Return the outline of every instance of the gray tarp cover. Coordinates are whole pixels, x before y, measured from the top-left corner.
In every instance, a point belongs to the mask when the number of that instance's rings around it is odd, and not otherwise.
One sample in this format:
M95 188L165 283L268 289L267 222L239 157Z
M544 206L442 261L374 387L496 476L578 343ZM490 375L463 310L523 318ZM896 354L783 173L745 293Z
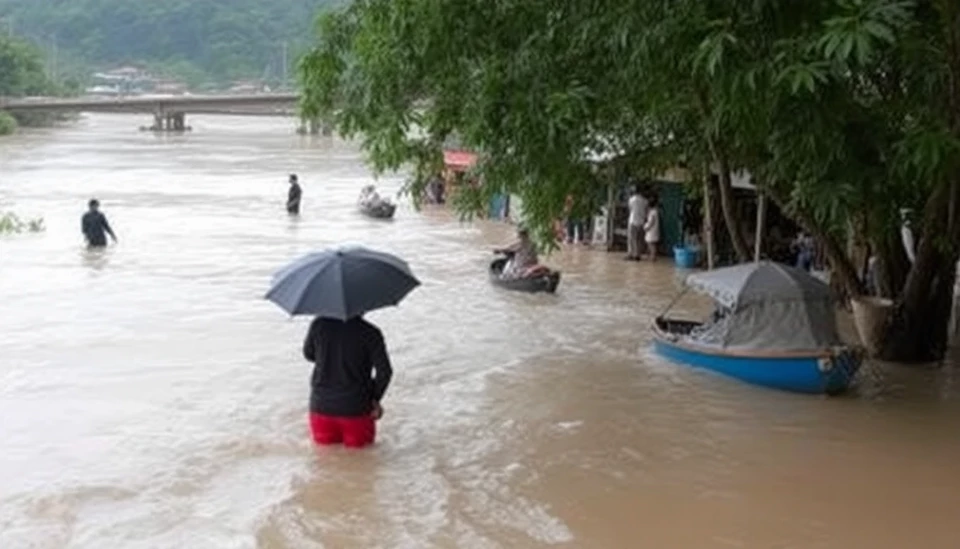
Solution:
M842 344L837 331L835 310L828 285L802 270L782 264L764 261L692 274L685 280L688 287L712 297L727 313L719 320L707 322L688 336L688 340L694 343L729 349L790 351L823 349Z

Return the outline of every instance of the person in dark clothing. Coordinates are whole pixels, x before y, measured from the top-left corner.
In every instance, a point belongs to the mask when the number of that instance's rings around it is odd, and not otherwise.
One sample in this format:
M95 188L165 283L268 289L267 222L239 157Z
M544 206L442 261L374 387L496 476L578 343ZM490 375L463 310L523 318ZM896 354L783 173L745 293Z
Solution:
M392 376L392 369L382 334L374 325L359 317L345 321L317 316L311 325L303 346L303 356L315 365L312 375L309 418L312 435L315 442L322 445L343 443L347 447L359 448L373 443L375 438L375 423L384 413L380 404Z
M298 176L295 174L290 174L289 179L290 185L288 194L287 205L286 203L287 212L292 215L298 215L300 211L300 206L302 195L302 190L298 182Z
M443 178L439 176L437 176L434 181L435 181L434 199L436 204L440 204L441 205L445 204L445 188L446 184Z
M444 186L445 184L443 179L439 174L433 176L428 183L427 188L427 198L429 203L441 205L445 203L444 196Z
M566 227L566 243L571 244L577 243L584 244L589 244L591 239L589 233L589 223L593 215L588 198L583 196L577 197L568 194L565 207L566 217L565 225Z
M106 236L109 235L116 244L117 238L103 213L99 211L99 201L96 199L91 199L88 204L89 210L82 216L81 225L81 230L90 248L99 248L107 246L107 240Z

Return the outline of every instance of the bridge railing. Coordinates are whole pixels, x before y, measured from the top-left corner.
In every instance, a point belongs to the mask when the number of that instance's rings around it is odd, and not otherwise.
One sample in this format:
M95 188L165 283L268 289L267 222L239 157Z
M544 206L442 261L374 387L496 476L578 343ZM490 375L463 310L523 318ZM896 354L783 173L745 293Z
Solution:
M299 100L299 94L286 93L282 94L218 95L143 96L109 97L56 98L44 97L12 98L0 98L0 108L11 110L94 110L118 108L152 110L170 107L250 105L296 105Z

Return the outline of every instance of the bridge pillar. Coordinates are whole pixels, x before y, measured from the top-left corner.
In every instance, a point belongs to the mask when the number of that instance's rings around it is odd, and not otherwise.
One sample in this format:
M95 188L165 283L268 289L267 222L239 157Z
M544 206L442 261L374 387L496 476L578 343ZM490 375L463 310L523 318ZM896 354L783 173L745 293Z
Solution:
M156 132L180 132L189 130L185 123L185 113L181 112L173 113L167 113L162 111L154 112L154 124L148 128L143 128Z
M185 113L177 113L171 114L168 120L168 131L176 131L181 132L186 130L185 119Z
M314 119L302 119L299 127L297 131L301 134L319 135L328 136L332 135L332 125L318 118Z

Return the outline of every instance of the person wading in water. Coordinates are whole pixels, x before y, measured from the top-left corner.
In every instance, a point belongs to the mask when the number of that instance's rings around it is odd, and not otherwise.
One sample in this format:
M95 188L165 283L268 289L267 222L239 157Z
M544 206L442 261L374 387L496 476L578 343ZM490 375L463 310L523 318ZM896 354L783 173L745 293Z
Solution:
M96 199L91 199L88 204L89 210L82 216L81 225L81 229L89 248L101 248L107 246L107 235L109 235L116 244L117 238L111 228L104 214L99 211L99 201Z
M300 206L302 195L302 189L298 182L298 177L295 173L289 176L289 182L290 184L286 206L287 211L291 215L299 215L300 211Z
M312 373L309 421L313 439L319 445L343 444L347 447L358 448L373 444L376 432L375 422L384 414L380 403L392 378L392 368L381 331L361 317L355 317L345 321L317 316L311 325L303 346L303 354L306 360L316 364Z

